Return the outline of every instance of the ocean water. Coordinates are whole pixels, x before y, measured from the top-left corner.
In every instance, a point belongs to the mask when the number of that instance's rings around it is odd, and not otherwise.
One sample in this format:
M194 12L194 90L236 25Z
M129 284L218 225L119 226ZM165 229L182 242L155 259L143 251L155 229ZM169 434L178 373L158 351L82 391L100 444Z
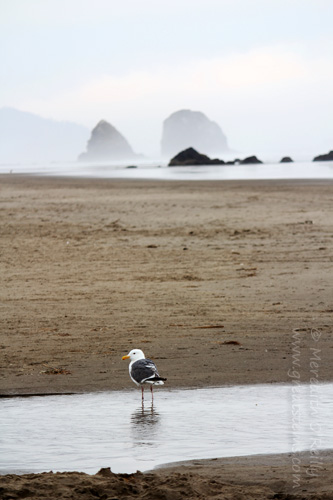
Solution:
M320 455L320 449L333 449L333 384L293 385L273 385L238 386L189 390L168 390L164 387L156 390L153 404L148 390L142 406L140 390L37 397L0 398L0 474L17 473L33 473L45 471L69 471L74 470L95 474L101 467L110 467L113 472L127 472L144 471L165 463L192 459L240 456L258 454L296 452L310 449Z
M171 168L157 162L133 165L137 168L127 168L131 165L103 164L87 164L74 162L69 163L29 164L30 165L16 164L10 165L6 164L0 165L0 173L24 174L54 176L62 176L88 178L122 179L185 180L258 180L281 179L333 179L333 162L306 162L282 163L270 163L254 165L191 166Z

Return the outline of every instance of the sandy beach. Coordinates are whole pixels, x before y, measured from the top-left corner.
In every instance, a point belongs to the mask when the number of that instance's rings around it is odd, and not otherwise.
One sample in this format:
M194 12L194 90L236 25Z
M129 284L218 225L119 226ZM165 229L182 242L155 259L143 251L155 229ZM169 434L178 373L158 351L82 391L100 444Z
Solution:
M332 326L333 310L332 287L332 206L333 184L328 181L167 182L77 179L3 175L1 179L1 264L0 395L5 396L129 389L128 364L120 358L134 347L140 348L157 363L170 388L262 383L290 383L295 341L300 351L299 381L306 383L314 376L310 369L311 348L321 350L317 376L319 382L332 381ZM293 498L332 499L332 456L325 453L325 467L315 479L303 473L302 487L293 489L289 456L205 461L130 476L113 474L105 470L94 476L74 473L0 477L0 498L171 498Z

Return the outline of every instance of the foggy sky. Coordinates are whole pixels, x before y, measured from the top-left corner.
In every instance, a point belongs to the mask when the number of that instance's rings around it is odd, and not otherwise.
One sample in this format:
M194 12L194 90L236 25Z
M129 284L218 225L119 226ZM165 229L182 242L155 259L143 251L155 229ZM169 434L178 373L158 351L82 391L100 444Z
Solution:
M230 147L239 152L263 153L268 157L282 153L305 157L309 154L323 153L333 148L333 33L332 28L333 2L329 0L38 0L0 0L0 107L9 106L59 120L69 120L93 128L100 119L106 119L124 134L136 152L157 155L159 151L163 120L176 110L183 109L199 110L218 123L227 137Z

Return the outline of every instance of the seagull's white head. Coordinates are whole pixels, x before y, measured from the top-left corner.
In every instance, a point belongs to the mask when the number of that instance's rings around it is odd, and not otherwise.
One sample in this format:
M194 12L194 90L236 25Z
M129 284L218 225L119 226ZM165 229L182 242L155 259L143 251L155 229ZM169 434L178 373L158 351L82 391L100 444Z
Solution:
M122 357L122 360L129 359L130 359L131 362L146 358L142 350L138 349L132 349L129 353L129 354Z

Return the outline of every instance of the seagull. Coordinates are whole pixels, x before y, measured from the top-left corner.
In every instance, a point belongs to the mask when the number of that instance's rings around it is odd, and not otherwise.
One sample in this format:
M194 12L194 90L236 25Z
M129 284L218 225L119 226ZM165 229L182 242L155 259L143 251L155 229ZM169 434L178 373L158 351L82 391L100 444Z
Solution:
M142 402L144 399L144 384L150 384L150 388L153 401L153 385L163 385L167 379L160 377L157 368L155 364L152 360L146 358L142 350L138 349L134 349L129 352L129 354L122 357L122 360L130 359L129 370L130 377L137 386L141 386L142 396Z

